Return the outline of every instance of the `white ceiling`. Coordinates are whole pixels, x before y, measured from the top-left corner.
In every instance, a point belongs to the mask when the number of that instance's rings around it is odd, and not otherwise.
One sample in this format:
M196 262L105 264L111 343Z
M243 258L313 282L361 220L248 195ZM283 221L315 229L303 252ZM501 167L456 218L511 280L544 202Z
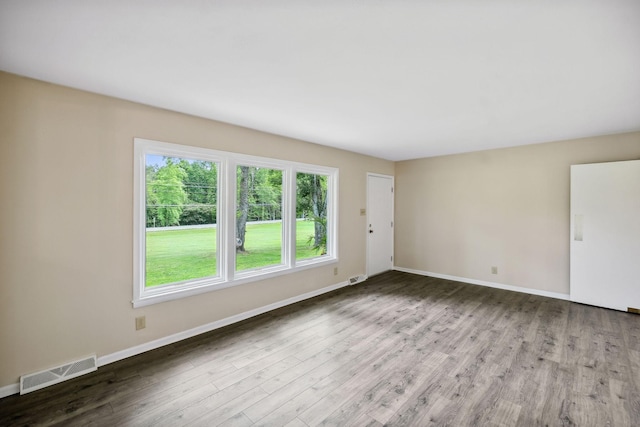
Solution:
M640 0L173 0L0 0L0 69L59 84L393 160L398 160L589 136L640 130Z

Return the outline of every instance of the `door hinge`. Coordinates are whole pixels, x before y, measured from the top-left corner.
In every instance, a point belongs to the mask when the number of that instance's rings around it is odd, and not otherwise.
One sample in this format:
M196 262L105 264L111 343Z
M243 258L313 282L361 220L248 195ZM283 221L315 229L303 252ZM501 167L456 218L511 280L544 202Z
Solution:
M394 224L392 220L391 222L391 226L393 229Z
M391 193L395 192L394 191L394 189L392 186L391 188Z
M390 260L393 261L393 256L392 257L391 255Z

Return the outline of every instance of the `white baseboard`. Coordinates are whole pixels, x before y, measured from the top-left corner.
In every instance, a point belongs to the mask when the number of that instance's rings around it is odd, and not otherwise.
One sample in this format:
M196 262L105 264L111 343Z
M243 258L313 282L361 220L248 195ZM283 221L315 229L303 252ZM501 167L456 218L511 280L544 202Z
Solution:
M17 384L12 384L1 387L0 388L0 399L14 394L18 394L19 392L19 383L15 383Z
M170 344L202 334L231 324L236 323L261 314L298 302L324 294L349 285L346 281L316 290L248 311L222 319L191 329L171 335L140 345L104 356L98 357L98 367L149 351Z
M99 367L167 345L205 333L273 310L308 299L336 290L343 287L349 286L349 282L345 281L326 287L277 302L222 319L194 328L123 350L103 356L97 358L97 366ZM0 398L19 393L19 383L0 387Z
M419 270L410 269L401 267L394 266L394 270L403 272L432 277L467 283L477 285L495 288L517 292L553 298L563 300L570 300L569 294L565 294L546 291L534 289L502 284L491 282L473 279L442 274Z

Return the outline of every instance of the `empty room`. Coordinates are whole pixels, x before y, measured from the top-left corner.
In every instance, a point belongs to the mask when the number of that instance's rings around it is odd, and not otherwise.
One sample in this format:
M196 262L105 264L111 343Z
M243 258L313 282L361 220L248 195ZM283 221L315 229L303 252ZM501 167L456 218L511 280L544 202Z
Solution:
M0 0L0 425L129 426L640 426L640 10L638 0L406 1L214 0L172 1Z

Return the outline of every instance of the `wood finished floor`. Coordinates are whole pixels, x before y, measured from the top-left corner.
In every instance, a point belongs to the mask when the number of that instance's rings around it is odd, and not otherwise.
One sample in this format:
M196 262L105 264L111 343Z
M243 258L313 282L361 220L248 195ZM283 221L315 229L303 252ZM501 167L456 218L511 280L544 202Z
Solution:
M640 316L546 298L391 271L364 283L286 307L207 334L99 368L94 373L23 396L11 396L0 400L0 425L179 426L314 426L318 425L395 426L536 426L640 426Z

